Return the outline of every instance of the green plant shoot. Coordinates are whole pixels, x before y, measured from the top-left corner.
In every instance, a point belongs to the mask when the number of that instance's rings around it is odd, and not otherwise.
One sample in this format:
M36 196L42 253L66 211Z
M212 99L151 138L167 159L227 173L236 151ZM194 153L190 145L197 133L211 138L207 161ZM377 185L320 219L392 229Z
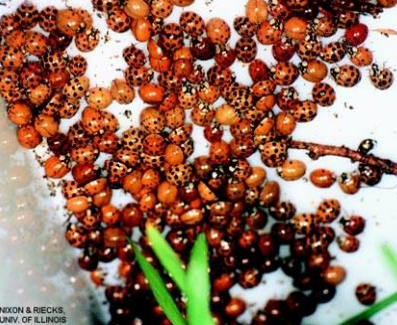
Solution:
M152 227L147 227L147 235L151 243L154 252L162 265L170 275L172 279L183 293L186 294L186 273L183 267L183 263L182 262L169 244L162 235L156 228Z
M357 322L370 319L373 316L379 312L385 309L391 305L397 303L397 292L396 292L380 301L362 312L337 325L356 325ZM395 251L391 247L389 244L383 244L382 247L382 252L384 257L389 264L396 277L397 277L397 255Z
M190 325L215 325L215 324L212 318L210 307L210 299L211 295L209 271L209 260L207 242L204 234L200 234L197 239L193 247L190 258L187 274L187 299L188 297L187 310L188 319Z
M137 261L139 264L144 274L148 281L154 296L166 315L173 325L187 325L187 323L182 315L179 310L160 275L153 266L149 263L135 244L130 241L135 253Z

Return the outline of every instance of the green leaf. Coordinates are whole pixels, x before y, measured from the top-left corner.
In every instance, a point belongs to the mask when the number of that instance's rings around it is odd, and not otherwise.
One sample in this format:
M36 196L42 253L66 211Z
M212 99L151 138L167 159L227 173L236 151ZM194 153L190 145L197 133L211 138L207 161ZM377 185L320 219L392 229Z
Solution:
M155 298L163 310L165 314L170 321L174 325L187 325L187 324L174 301L161 277L154 267L149 263L141 252L134 243L132 244L137 260L142 270L148 281Z
M397 254L389 244L385 244L383 245L382 246L382 252L384 257L390 266L396 277L397 277Z
M210 299L211 293L209 271L209 262L207 242L204 234L200 234L197 239L192 249L187 274L187 312L189 325L215 325L214 321L213 321L210 309Z
M175 252L162 235L156 228L152 227L147 227L147 236L148 236L152 246L152 248L157 257L163 266L168 272L172 279L184 294L186 294L186 273L183 267L183 264Z
M379 312L385 309L391 305L397 302L397 292L393 294L382 300L353 317L339 324L340 325L355 325L360 321L367 320Z

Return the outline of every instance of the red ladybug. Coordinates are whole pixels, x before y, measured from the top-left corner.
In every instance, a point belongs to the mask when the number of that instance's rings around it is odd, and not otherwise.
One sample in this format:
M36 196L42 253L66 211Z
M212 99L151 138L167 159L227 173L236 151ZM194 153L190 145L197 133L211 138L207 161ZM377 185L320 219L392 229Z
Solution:
M347 29L345 33L345 39L348 44L355 47L361 44L367 39L368 35L368 27L364 24L360 23L352 26Z

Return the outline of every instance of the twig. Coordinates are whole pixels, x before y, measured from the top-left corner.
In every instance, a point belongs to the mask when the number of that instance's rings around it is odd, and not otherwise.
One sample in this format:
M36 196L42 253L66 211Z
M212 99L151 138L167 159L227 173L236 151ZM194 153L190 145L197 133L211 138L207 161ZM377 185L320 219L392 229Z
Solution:
M295 149L306 150L310 152L308 154L311 159L316 160L323 156L335 156L349 158L353 162L358 162L369 165L373 166L377 166L383 173L397 175L397 163L390 160L377 157L371 154L364 154L346 147L344 146L337 146L325 145L316 143L293 140L291 140L289 146L290 148Z

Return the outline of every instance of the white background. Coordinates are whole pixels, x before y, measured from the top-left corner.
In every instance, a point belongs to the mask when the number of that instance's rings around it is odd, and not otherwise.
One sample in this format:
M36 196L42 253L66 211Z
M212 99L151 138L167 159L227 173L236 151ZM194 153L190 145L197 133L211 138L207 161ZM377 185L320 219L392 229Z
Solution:
M297 205L299 212L310 212L314 210L321 199L335 197L342 202L344 215L361 214L367 219L367 228L365 234L360 236L361 248L357 254L342 254L335 246L333 250L336 256L335 263L342 264L348 268L348 278L338 289L338 294L332 302L318 309L315 315L305 320L304 324L330 325L342 320L362 309L354 297L354 287L362 281L374 283L377 287L379 299L397 290L397 276L393 276L380 256L379 246L388 240L397 249L397 224L395 207L397 202L397 180L395 176L385 176L381 184L374 188L363 188L357 195L349 196L342 193L337 185L327 190L319 190L303 179L292 183L285 183L269 170L269 178L277 179L282 185L282 199L291 201ZM371 86L368 77L368 70L364 68L362 81L357 88L349 89L337 88L337 102L330 108L320 108L318 116L313 122L299 125L294 134L295 139L319 142L326 144L343 144L353 148L357 147L362 139L371 138L378 140L378 145L374 151L377 155L397 161L396 139L397 121L397 98L396 85L387 91L378 91ZM122 49L135 41L129 32L119 35L109 31L109 42L102 42L93 53L85 54L89 63L88 75L92 86L108 86L113 78L120 77L125 66L121 56ZM378 28L388 28L397 29L397 9L386 10L379 20L368 17L364 19L371 31L365 45L372 49L377 62L390 68L394 71L397 66L397 36L386 37L372 30ZM243 293L247 301L261 308L268 298L283 298L291 289L289 279L279 273L264 276L265 285ZM244 0L227 1L217 0L212 1L196 0L196 4L184 10L193 10L201 14L206 19L216 16L223 17L231 26L235 16L244 14ZM308 163L308 172L319 167L327 167L338 173L352 171L356 167L347 160L329 157L313 162L306 158L304 152L290 152L290 157L302 159ZM142 103L136 99L128 108L133 112L132 121L126 119L122 113L126 107L113 104L109 110L118 115L124 129L137 122ZM61 0L36 0L32 1L40 8L50 4L58 7L79 6L91 10L90 0L71 0L62 2ZM378 325L389 325L397 322L397 306L374 318ZM249 84L246 66L236 64L232 67L236 72L238 81ZM8 13L22 2L21 0L9 0L6 7L0 6L0 15ZM298 87L302 99L310 96L311 85L303 84L301 78ZM269 48L260 47L258 56L270 62L274 61L269 54ZM208 146L197 142L195 155L206 153ZM95 24L101 28L102 36L106 33L104 20L95 16ZM62 207L64 203L60 197L54 200L48 196L48 204ZM176 10L170 20L177 20L180 10ZM120 204L126 197L115 198L114 204ZM233 295L241 295L239 288L233 288ZM195 135L202 137L202 132L197 127ZM231 42L232 46L237 38L235 34ZM259 160L255 158L251 161L261 164ZM43 182L41 177L37 177L37 182ZM62 123L62 128L67 129L67 125ZM65 218L61 212L58 218Z

